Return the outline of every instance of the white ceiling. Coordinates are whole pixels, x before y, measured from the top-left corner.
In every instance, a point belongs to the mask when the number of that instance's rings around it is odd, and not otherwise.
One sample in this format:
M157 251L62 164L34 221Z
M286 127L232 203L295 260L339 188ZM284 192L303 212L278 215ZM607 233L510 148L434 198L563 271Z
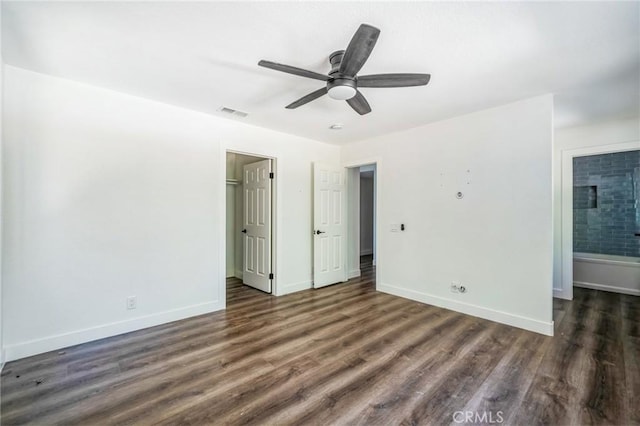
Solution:
M7 64L71 79L224 117L218 110L222 105L250 113L243 122L332 143L343 143L412 127L544 93L556 93L556 126L567 126L640 114L640 2L445 2L35 2L2 2L3 59ZM381 28L380 39L360 75L390 72L427 72L433 76L428 86L412 88L362 88L374 112L360 117L344 102L325 97L292 111L283 106L323 86L321 82L257 67L258 60L265 59L324 73L329 71L328 54L345 48L359 24L365 22ZM344 124L343 130L328 130L333 123Z

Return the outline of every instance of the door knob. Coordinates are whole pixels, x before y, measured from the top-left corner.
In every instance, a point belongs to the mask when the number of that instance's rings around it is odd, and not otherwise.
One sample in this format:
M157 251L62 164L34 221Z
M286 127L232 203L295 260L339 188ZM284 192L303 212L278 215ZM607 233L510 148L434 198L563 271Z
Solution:
M314 233L317 235L319 235L326 232L318 230Z
M243 229L241 232L246 234L247 233L247 229Z

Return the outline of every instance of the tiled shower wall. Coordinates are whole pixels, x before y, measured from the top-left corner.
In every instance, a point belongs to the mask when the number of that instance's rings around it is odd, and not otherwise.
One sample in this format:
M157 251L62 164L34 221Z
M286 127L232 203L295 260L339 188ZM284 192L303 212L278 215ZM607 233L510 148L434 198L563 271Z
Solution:
M574 252L596 253L640 257L640 238L633 234L640 231L640 151L623 152L574 158L573 162L574 194L573 216L574 220Z

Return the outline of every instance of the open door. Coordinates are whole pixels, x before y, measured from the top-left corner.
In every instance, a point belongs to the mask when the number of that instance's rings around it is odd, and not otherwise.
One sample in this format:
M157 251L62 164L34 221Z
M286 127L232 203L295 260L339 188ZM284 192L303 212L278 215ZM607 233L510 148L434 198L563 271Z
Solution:
M243 187L244 201L243 224L243 272L242 277L243 283L271 294L271 226L271 208L272 178L271 159L257 162L245 165L243 169Z
M314 280L314 289L347 280L346 261L346 244L347 240L346 213L346 189L345 168L318 163L314 163Z

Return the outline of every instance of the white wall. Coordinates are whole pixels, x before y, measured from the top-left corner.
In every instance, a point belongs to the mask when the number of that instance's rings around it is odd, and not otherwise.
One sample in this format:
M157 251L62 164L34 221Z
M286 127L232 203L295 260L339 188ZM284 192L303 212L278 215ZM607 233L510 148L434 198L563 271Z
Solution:
M337 147L98 88L6 66L3 140L4 215L3 328L8 360L218 309L224 307L225 174L226 148L278 157L279 198L277 280L280 294L311 285L311 161L339 161L339 151ZM137 295L138 309L125 310L125 297Z
M365 158L377 157L379 217L380 225L378 262L381 283L379 290L547 334L552 334L552 193L551 189L552 121L552 96L547 95L348 145L343 148L343 163L352 163ZM451 281L458 281L468 289L466 294L451 293ZM390 232L390 224L406 223L405 232ZM455 195L459 190L465 197L458 200Z
M630 118L615 120L588 125L561 129L556 129L554 137L553 178L554 230L554 270L553 274L554 292L555 297L565 297L562 287L562 210L562 151L567 150L591 147L596 147L640 140L640 117L630 117Z
M361 177L360 184L360 255L368 255L373 254L373 232L374 224L373 220L374 206L374 182L373 177Z

